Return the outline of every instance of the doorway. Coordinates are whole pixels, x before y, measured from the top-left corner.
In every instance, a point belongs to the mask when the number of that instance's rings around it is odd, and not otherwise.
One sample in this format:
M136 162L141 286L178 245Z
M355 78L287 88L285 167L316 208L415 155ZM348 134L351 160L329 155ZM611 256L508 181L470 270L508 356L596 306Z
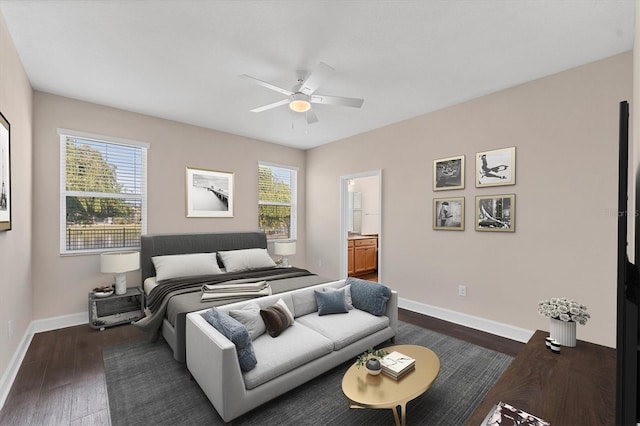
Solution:
M371 281L379 282L381 278L382 240L382 211L381 170L371 171L341 176L340 181L341 240L340 249L340 278L353 276Z

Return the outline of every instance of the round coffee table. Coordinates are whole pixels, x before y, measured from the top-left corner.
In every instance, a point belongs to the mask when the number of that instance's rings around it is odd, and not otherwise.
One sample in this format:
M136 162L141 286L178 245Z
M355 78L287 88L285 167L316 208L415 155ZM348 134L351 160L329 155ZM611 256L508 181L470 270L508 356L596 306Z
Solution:
M397 345L385 348L387 352L397 351L416 360L415 369L397 381L383 373L376 376L368 374L365 367L359 367L355 364L350 367L345 374L342 381L342 390L349 402L350 408L392 409L397 426L406 426L406 403L421 395L429 388L436 378L440 369L440 361L436 354L428 348L415 345ZM397 407L400 406L401 420L399 419Z

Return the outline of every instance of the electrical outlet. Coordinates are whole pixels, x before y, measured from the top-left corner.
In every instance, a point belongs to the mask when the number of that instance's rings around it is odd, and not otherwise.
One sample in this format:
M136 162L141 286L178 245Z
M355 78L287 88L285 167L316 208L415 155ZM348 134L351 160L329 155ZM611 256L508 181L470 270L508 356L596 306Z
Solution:
M12 320L9 320L8 323L8 337L12 337L13 333L13 329Z
M466 296L466 286L464 285L459 285L458 288L458 292L459 296L467 297Z

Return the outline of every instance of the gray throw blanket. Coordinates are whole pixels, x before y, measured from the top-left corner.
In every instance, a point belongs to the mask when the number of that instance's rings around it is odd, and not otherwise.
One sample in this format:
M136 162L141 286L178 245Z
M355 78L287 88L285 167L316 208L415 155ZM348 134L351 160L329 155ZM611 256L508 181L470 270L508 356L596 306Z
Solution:
M147 308L145 317L133 324L143 331L151 333L150 337L155 338L165 316L168 302L174 296L187 293L201 292L204 285L245 283L252 282L277 280L281 279L314 275L307 270L298 268L265 268L248 271L210 275L178 278L159 281L157 286L150 293L147 300ZM252 297L247 295L246 300ZM237 302L243 299L238 297Z

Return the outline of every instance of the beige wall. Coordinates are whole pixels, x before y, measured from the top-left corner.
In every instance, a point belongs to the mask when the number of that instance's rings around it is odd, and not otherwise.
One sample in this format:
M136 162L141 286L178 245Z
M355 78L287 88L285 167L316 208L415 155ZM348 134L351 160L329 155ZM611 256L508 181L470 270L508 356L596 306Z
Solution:
M32 89L4 22L4 18L0 14L0 110L10 124L11 136L11 178L12 230L0 233L0 312L0 374L3 374L27 331L32 318L32 276L30 267L31 263L32 231L31 219L32 167ZM9 336L8 321L12 321L13 335Z
M39 319L87 311L87 292L96 286L109 283L113 277L99 273L99 255L59 256L59 139L57 127L146 142L151 145L148 155L148 233L257 230L257 161L263 161L300 167L299 188L305 188L303 151L220 132L74 100L40 92L34 92L34 190L33 194L34 228L33 267L34 283L34 318ZM185 170L186 166L235 173L235 218L185 218ZM290 259L297 266L304 261L305 198L303 190L299 190L298 253ZM129 286L140 284L140 272L130 272L127 277Z
M382 168L382 218L383 252L381 281L398 290L402 298L531 330L548 328L548 321L537 313L538 300L563 296L576 299L588 306L593 319L577 331L580 339L615 347L616 296L616 243L618 102L632 97L632 53L626 53L429 114L307 151L307 264L326 276L339 275L339 176ZM476 152L511 146L517 147L517 185L476 189L474 182L474 156ZM512 234L474 231L475 195L516 193L516 232ZM464 195L466 204L466 231L432 231L432 198ZM465 190L432 192L432 160L461 154L466 156ZM467 298L456 295L458 284L467 285Z

